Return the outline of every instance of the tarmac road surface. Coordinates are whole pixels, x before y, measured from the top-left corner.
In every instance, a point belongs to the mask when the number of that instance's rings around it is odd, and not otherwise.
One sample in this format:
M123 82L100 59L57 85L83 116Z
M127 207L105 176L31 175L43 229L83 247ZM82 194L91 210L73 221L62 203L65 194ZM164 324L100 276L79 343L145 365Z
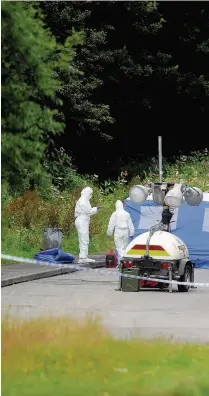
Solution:
M125 338L132 336L153 337L172 337L176 340L198 342L209 342L209 288L190 289L188 293L180 293L175 290L172 294L164 291L154 290L142 290L138 293L128 293L116 291L118 277L112 268L113 276L107 275L107 269L102 269L103 275L93 272L78 272L30 282L18 284L2 288L2 314L6 312L19 317L30 318L45 315L66 315L78 317L83 317L88 313L101 316L105 327L109 329L114 336ZM209 282L209 270L199 269L195 271L195 282Z

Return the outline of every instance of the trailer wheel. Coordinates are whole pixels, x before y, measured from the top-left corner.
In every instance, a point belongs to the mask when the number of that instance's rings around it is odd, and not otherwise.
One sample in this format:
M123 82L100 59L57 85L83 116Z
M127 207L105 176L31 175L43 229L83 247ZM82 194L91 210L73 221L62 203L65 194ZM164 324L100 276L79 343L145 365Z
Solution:
M182 282L192 282L192 268L190 264L186 264L184 271L184 274L181 276L179 281ZM183 285L178 284L178 291L181 292L188 292L191 286Z
M168 284L166 283L161 283L161 281L158 285L158 286L160 290L164 290L164 289L168 288Z

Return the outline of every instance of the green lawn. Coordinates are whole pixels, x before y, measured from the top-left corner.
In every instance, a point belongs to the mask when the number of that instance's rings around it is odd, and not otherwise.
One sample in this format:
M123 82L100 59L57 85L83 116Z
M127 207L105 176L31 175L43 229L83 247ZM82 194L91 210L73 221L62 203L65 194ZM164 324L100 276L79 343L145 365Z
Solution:
M134 396L138 395L183 396L209 396L209 378L208 374L209 360L209 345L199 345L179 344L172 342L159 340L153 341L134 340L128 341L115 340L103 330L99 323L89 319L85 322L78 322L66 318L44 319L40 319L28 322L13 322L7 319L3 319L2 326L2 395L7 396L49 396L53 395L68 396Z
M26 258L33 259L35 253L39 252L43 247L43 232L39 229L35 230L31 230L27 229L21 230L5 229L2 233L2 253L16 256ZM106 252L111 248L114 247L113 236L110 240L106 236L104 232L103 234L94 236L90 238L89 250L89 254L102 254ZM69 235L63 235L62 240L62 250L65 252L70 253L77 256L79 252L79 248L77 234L76 230L72 230L74 231ZM16 262L3 259L2 258L1 263L2 266L10 264L16 264Z

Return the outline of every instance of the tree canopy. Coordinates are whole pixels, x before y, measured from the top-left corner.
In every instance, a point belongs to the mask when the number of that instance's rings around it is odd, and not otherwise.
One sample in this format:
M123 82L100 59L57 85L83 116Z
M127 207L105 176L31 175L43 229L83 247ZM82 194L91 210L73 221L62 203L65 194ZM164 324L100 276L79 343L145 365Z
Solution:
M181 150L184 152L208 146L208 138L200 135L201 130L204 130L209 110L209 73L208 69L209 51L209 5L204 2L154 2L110 1L106 2L80 1L45 1L38 3L2 2L2 145L3 175L13 183L25 172L39 175L43 173L42 163L44 155L52 142L55 148L63 147L72 158L81 173L98 173L101 178L117 176L122 166L132 160L157 153L157 135L163 135L163 146L165 155L170 156Z
M2 145L3 177L7 178L11 184L18 184L25 172L31 175L32 180L41 177L43 170L41 164L45 150L52 137L63 132L65 127L64 116L62 109L62 100L59 93L64 83L59 75L71 75L70 64L73 54L73 46L82 42L80 36L74 32L68 36L63 44L58 43L45 23L43 14L37 4L25 4L21 2L2 2L2 131Z

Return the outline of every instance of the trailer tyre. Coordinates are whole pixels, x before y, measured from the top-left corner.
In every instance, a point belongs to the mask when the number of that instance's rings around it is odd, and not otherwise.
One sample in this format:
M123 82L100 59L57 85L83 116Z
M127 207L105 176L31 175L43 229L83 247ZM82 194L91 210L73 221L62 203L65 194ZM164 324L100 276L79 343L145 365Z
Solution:
M184 274L181 276L179 281L182 282L192 282L192 268L190 264L186 264L184 271ZM178 284L178 291L181 292L188 292L191 286L183 285Z
M168 284L166 283L162 283L160 282L158 286L160 290L164 290L164 289L168 288Z

